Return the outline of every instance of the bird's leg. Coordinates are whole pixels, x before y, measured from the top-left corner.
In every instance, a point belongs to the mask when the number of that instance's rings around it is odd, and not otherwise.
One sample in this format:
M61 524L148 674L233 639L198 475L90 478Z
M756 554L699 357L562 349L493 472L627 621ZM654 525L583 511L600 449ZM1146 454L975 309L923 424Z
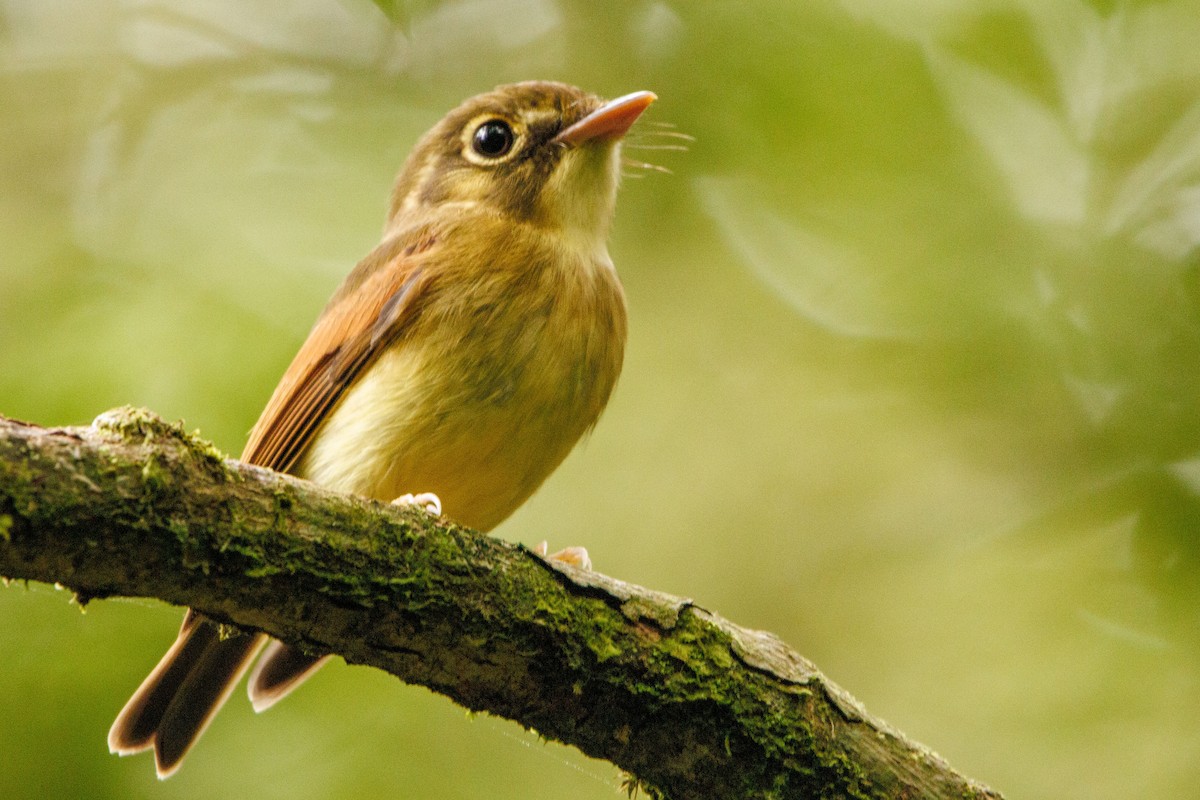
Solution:
M533 548L532 552L544 558L568 564L581 569L591 571L592 565L587 549L581 546L575 546L569 547L552 554L547 555L548 547L548 542L544 540Z
M436 494L427 492L416 494L408 493L394 499L391 504L400 505L407 505L420 507L432 516L441 516L442 512L442 506L440 498Z

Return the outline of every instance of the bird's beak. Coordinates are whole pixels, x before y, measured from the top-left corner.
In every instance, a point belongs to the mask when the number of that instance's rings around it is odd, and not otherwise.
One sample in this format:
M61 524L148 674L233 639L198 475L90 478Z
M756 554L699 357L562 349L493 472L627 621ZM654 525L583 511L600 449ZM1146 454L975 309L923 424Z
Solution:
M558 144L574 145L593 140L612 140L621 138L650 104L658 98L654 93L647 91L639 91L612 100L560 132L551 142Z

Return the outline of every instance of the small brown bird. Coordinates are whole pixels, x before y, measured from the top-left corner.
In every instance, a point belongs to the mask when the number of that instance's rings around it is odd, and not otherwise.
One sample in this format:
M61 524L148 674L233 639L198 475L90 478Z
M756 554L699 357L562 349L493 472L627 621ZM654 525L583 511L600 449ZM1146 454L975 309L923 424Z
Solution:
M382 243L357 265L332 297L271 398L249 438L242 460L300 476L332 489L384 500L414 501L483 532L495 527L527 499L599 418L620 372L626 334L626 303L606 247L620 172L620 139L656 96L642 91L608 102L563 83L529 82L505 86L470 99L451 112L418 142L396 181ZM176 641L121 711L108 734L110 750L123 755L154 748L159 778L171 776L268 639L264 634L223 635L216 623L189 609ZM291 691L324 661L272 640L248 682L251 701L260 712Z

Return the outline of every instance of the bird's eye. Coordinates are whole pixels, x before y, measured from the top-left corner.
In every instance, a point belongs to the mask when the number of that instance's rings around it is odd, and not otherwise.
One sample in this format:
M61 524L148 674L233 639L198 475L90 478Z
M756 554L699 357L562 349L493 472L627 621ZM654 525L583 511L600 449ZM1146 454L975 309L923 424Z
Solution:
M507 154L511 149L515 140L515 136L509 124L502 120L495 119L482 123L475 131L472 138L472 147L475 152L487 158L499 158Z

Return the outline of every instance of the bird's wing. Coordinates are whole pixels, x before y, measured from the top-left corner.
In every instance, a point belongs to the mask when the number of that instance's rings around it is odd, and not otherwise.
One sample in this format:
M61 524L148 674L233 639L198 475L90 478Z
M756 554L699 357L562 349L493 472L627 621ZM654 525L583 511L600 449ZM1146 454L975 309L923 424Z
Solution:
M427 229L416 229L390 237L360 262L328 304L274 392L250 436L241 460L283 472L292 469L305 451L320 423L349 386L402 331L415 315L430 276L422 267L427 253L437 245L437 236Z

